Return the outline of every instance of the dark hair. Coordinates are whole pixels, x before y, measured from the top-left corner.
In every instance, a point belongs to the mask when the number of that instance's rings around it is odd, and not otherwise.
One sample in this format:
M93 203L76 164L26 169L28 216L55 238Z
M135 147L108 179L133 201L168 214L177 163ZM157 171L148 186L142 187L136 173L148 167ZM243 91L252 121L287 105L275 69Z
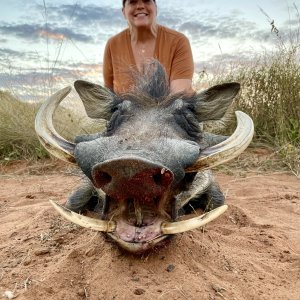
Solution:
M123 7L124 7L127 0L123 0L123 1L122 4L123 2ZM155 2L155 0L152 1Z

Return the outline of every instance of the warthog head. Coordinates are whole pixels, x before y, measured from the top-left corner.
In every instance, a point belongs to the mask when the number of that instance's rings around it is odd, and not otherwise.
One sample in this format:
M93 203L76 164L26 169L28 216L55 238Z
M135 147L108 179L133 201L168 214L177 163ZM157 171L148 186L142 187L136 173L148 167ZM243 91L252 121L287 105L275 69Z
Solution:
M77 193L75 199L69 200L68 209L53 202L53 206L67 219L82 226L107 233L112 238L122 247L132 252L142 252L152 247L171 235L200 227L216 218L225 211L224 198L213 178L209 169L232 159L241 153L249 144L253 135L253 122L247 115L241 112L236 112L238 122L236 131L228 138L207 134L201 130L201 122L221 119L239 90L239 83L226 83L192 95L182 93L170 95L168 82L163 68L156 60L144 66L144 73L137 77L135 86L129 94L117 95L102 86L83 81L75 81L75 88L82 100L89 117L107 120L107 126L105 131L97 134L78 138L73 142L67 141L56 132L52 123L52 116L57 107L70 91L70 87L64 88L49 98L42 106L36 117L36 131L41 142L48 151L61 159L77 164L88 179L88 188L97 194L100 210L98 218L91 218L75 212L89 202L91 193ZM204 215L190 214L199 207L208 211Z

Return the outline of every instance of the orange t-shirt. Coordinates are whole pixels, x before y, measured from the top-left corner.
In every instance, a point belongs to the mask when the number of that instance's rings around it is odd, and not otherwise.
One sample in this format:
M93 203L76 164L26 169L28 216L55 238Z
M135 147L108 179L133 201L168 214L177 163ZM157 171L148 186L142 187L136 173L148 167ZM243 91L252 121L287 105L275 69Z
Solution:
M185 35L174 30L158 25L156 43L154 53L154 58L158 60L165 68L169 81L177 79L192 79L194 70L194 66L191 48L189 41ZM116 93L120 93L127 92L132 84L131 69L137 70L137 69L131 45L130 30L128 28L108 40L104 53L103 68L104 83L106 87L111 88Z

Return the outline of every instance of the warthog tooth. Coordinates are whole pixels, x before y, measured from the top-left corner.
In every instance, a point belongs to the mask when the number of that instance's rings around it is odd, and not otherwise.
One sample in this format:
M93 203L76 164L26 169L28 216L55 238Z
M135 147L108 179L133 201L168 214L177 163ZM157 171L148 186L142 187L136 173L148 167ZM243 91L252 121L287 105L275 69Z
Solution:
M191 230L201 227L217 218L218 217L226 211L228 207L227 205L223 205L219 207L200 216L199 216L182 221L176 222L166 222L162 223L161 228L161 232L164 234L175 234L180 233Z
M136 218L136 224L137 226L141 226L143 222L142 208L141 207L139 201L135 199L134 202L134 206Z
M92 218L81 215L74 212L58 204L51 200L50 201L51 205L55 208L56 211L69 221L74 223L80 226L98 231L105 232L112 232L116 229L116 225L114 221L106 221Z
M178 217L178 207L176 199L174 199L171 204L171 217L173 221L176 221Z
M167 170L165 169L167 168L162 168L161 171L162 176L165 172Z
M110 200L108 196L105 196L105 197L103 201L103 207L101 217L103 219L105 218L109 210L110 202Z

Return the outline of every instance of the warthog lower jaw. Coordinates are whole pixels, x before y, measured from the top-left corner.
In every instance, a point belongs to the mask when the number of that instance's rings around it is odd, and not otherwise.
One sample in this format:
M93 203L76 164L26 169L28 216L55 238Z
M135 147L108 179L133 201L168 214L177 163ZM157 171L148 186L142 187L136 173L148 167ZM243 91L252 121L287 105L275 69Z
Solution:
M66 219L80 226L94 230L104 232L119 244L119 246L128 251L134 253L143 252L154 247L155 245L160 244L163 240L172 235L195 229L204 226L218 217L226 211L228 207L227 205L223 205L200 216L189 215L191 216L185 216L186 220L171 222L165 220L161 217L156 217L150 225L150 223L145 226L135 226L127 223L123 217L116 220L102 220L89 217L78 214L50 200L50 202L57 211Z
M171 236L169 235L162 235L152 240L150 240L146 242L140 242L136 243L132 242L127 242L119 238L115 235L111 233L107 233L108 236L114 241L123 249L129 252L137 254L142 253L146 251L154 248L155 246L160 245L165 240Z

